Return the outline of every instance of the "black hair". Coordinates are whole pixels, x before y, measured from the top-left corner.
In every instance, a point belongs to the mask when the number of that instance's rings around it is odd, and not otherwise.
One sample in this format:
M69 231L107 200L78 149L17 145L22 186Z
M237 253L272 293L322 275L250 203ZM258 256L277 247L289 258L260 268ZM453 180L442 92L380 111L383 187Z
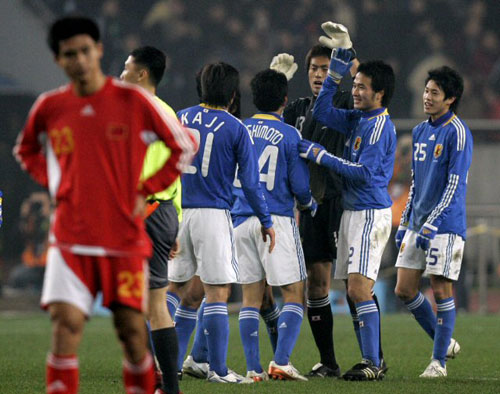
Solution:
M450 110L456 113L464 88L464 84L462 76L455 70L447 66L444 66L428 71L428 75L425 81L426 86L430 79L435 82L443 91L446 99L454 97L455 98L454 102L450 106Z
M394 92L395 84L395 73L390 65L379 60L378 60L361 63L358 67L357 72L371 78L371 87L374 92L384 92L381 103L384 108L388 106Z
M55 56L59 56L59 42L71 38L77 35L84 34L88 35L96 42L100 42L100 33L97 24L89 18L77 16L69 16L57 20L51 25L47 39L48 45Z
M156 88L161 80L163 76L165 70L166 58L165 54L160 50L154 47L148 46L138 48L134 49L130 54L134 59L134 63L144 67L148 70L151 82Z
M330 58L331 56L332 49L329 48L324 46L318 45L314 45L308 52L305 59L306 71L308 71L310 66L311 60L312 58L317 57L325 57Z
M279 109L284 104L288 91L288 86L286 76L282 73L271 69L267 69L258 73L257 73L251 81L251 87L253 98L253 102L258 110L266 112L273 112Z
M218 62L204 66L201 76L201 96L202 102L210 105L217 106L228 107L239 89L239 73L234 67L226 63Z

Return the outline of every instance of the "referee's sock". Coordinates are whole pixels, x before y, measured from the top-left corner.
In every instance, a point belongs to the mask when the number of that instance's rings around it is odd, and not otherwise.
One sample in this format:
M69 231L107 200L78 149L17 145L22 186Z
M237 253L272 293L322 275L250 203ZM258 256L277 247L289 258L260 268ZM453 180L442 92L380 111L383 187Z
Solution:
M333 335L333 318L329 296L317 299L307 299L307 311L308 319L315 342L320 354L320 362L324 365L332 369L339 368L335 357Z
M376 366L380 366L379 349L379 329L380 319L379 312L375 303L373 300L356 303L356 308L359 319L360 334L362 349L362 356L364 359L371 360Z
M278 340L276 352L273 360L279 365L286 365L289 363L289 359L299 335L304 312L304 308L302 304L294 303L285 303L282 309L278 322Z
M446 354L454 329L456 317L456 312L454 298L451 297L443 300L436 300L437 308L437 322L435 332L433 354L433 359L439 360L442 366L445 367Z
M258 373L263 372L260 362L259 339L259 311L257 308L249 307L244 307L240 309L239 318L239 323L240 335L244 350L246 361L247 371L254 371Z
M167 393L178 393L179 391L177 372L177 368L176 367L178 359L178 346L177 335L174 327L169 327L151 331L152 340L157 350L156 355L162 374L163 390Z
M205 333L204 334L203 316L206 302L204 298L198 310L197 322L193 344L191 351L191 354L195 362L200 363L208 363L208 351Z
M378 302L378 299L376 295L372 289L372 296L378 310L379 314L379 357L382 361L383 357L383 351L382 346L381 331L382 333L381 326L381 320L380 315L381 317L381 311L380 306Z
M433 341L435 336L436 321L436 316L433 311L432 307L430 303L424 296L420 291L415 297L415 298L405 303L408 309L414 316L417 321L420 325L430 337Z
M272 347L274 353L276 352L276 348L278 339L278 322L280 311L277 305L273 304L270 309L260 310L260 314L263 318L265 322L268 334Z
M176 312L177 308L178 308L180 303L180 299L179 296L175 293L171 292L167 292L166 300L167 302L167 307L170 315L172 319L174 319Z
M182 366L189 342L192 333L196 325L197 313L196 309L191 308L180 305L176 312L175 317L175 328L177 335L179 345L178 352L178 356L177 369L179 372L182 368Z
M203 318L208 348L208 355L210 367L210 370L214 371L220 376L226 376L228 373L228 369L226 363L229 335L229 323L227 307L227 303L221 302L214 303L206 303Z

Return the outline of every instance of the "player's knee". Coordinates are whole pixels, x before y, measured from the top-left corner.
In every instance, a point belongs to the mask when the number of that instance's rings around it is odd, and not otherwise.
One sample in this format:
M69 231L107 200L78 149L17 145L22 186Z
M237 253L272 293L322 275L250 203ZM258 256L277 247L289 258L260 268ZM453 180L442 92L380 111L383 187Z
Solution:
M408 301L414 298L413 291L412 291L409 289L402 286L397 285L394 290L395 295L400 299L403 301Z

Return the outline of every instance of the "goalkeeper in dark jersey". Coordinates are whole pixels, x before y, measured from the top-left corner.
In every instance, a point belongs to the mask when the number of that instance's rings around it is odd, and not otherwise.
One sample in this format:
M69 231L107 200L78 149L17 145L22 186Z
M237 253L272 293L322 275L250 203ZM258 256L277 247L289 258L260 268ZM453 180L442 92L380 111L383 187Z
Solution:
M335 357L333 335L333 317L329 297L332 263L336 261L337 253L337 238L342 212L342 177L325 167L309 162L310 178L310 186L313 196L318 204L318 211L313 218L308 210L301 212L299 224L308 275L307 284L307 311L308 319L316 344L320 353L320 362L314 365L307 377L340 377L341 371ZM326 21L322 26L328 36L319 38L322 45L314 45L307 54L305 61L312 96L294 100L284 110L284 121L298 129L304 138L321 144L326 147L327 151L342 157L346 137L337 131L329 128L313 119L312 112L317 96L328 73L332 47L352 48L352 44L345 26ZM292 55L280 54L273 58L270 68L283 72L290 81L297 68ZM333 104L336 108L353 109L353 103L351 92L338 90L333 99ZM360 341L358 317L354 303L347 297L358 342ZM350 72L354 78L359 62L355 58ZM382 361L382 369L386 370L386 363ZM379 355L383 361L382 349ZM378 307L378 302L374 296Z

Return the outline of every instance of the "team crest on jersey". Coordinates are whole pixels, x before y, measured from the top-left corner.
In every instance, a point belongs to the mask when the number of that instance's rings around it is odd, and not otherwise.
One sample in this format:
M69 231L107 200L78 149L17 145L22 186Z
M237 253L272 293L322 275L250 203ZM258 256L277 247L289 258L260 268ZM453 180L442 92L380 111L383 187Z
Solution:
M354 144L354 148L353 146L354 151L358 151L360 147L362 140L360 136L356 137Z
M443 150L443 146L442 144L438 144L435 146L434 153L434 158L436 159L441 156Z
M124 124L120 124L112 123L110 124L109 124L106 131L106 135L109 139L117 141L118 140L123 140L127 138L129 133L128 125Z

